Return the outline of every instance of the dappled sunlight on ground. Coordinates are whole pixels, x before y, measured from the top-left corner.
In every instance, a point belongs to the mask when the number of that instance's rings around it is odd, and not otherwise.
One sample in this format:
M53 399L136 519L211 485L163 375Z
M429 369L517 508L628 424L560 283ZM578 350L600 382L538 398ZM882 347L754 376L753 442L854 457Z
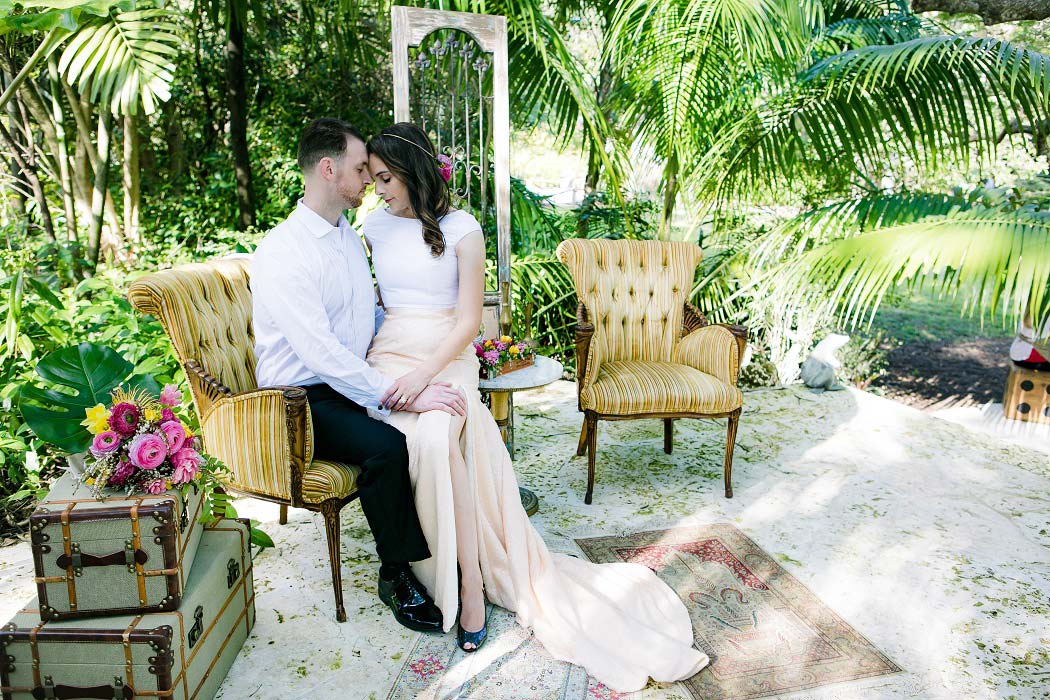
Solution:
M521 483L538 493L541 511L532 519L554 551L579 554L575 538L731 522L850 625L902 668L902 673L810 689L790 697L811 700L906 698L1041 698L1050 677L1050 456L937 419L879 397L853 390L815 395L800 387L746 393L734 469L734 499L726 500L721 492L725 421L677 421L673 455L662 451L662 425L654 420L599 423L594 504L583 505L587 459L574 455L581 422L573 384L561 381L545 389L517 395L517 471ZM278 546L255 557L258 624L222 689L223 700L253 700L386 698L419 636L396 625L375 594L377 559L367 526L356 504L344 509L343 571L348 623L335 623L322 518L303 511L291 511L289 525L278 526L276 505L241 500L239 513L258 519ZM0 612L7 616L33 595L27 545L0 549ZM687 698L679 686L651 684L638 698ZM434 638L436 649L453 649L454 634ZM525 653L508 642L501 654Z

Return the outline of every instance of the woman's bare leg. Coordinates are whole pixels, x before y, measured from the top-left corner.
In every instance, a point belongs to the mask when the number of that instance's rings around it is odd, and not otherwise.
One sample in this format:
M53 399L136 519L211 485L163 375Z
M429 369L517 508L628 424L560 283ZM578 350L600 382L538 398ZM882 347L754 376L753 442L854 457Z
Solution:
M460 625L466 632L476 632L485 625L485 605L478 551L477 526L474 504L474 495L469 478L466 465L460 446L460 439L464 429L465 417L453 416L450 422L449 445L449 455L454 503L454 512L457 540L457 553L462 580L460 593L461 597Z

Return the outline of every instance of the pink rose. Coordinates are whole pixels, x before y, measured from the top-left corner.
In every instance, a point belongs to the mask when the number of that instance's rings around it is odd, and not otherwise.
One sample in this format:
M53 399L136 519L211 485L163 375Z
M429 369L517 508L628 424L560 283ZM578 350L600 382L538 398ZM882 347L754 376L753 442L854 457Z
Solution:
M172 384L166 384L160 394L159 400L161 404L171 407L175 407L179 405L181 401L181 393L177 386Z
M159 478L145 484L143 488L148 493L152 495L158 495L163 494L166 490L165 480Z
M122 439L115 431L104 431L94 436L90 450L93 455L97 458L103 455L112 453L119 449Z
M138 426L140 418L140 411L136 405L128 402L122 402L113 407L109 420L110 427L121 436L127 437L133 434Z
M178 420L161 422L160 429L166 440L168 447L168 454L173 455L182 448L186 440L186 436L185 429Z
M201 467L203 460L199 453L191 448L183 448L172 456L172 462L175 468L172 481L179 484L186 483L195 478Z
M135 471L135 466L126 461L122 460L109 476L108 485L115 487L123 485L126 481Z
M162 422L177 420L173 411L169 408L164 408L161 412L161 418Z
M154 433L144 433L133 437L128 449L130 460L136 467L149 470L154 469L163 463L167 455L167 444L164 438Z

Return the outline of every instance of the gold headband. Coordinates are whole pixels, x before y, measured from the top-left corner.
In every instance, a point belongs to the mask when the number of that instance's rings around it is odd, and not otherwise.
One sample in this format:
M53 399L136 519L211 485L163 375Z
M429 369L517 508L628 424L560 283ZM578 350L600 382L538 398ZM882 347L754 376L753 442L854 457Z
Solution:
M403 141L417 148L432 158L436 160L436 155L417 143L396 134L388 134L380 133L378 136L395 138Z

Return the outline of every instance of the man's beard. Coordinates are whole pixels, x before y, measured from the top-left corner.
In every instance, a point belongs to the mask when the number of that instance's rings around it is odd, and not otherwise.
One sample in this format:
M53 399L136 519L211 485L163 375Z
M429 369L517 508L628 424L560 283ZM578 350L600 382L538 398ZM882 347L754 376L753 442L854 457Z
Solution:
M351 209L356 209L360 207L363 201L360 191L356 191L349 188L339 188L338 193L346 204L346 208Z

